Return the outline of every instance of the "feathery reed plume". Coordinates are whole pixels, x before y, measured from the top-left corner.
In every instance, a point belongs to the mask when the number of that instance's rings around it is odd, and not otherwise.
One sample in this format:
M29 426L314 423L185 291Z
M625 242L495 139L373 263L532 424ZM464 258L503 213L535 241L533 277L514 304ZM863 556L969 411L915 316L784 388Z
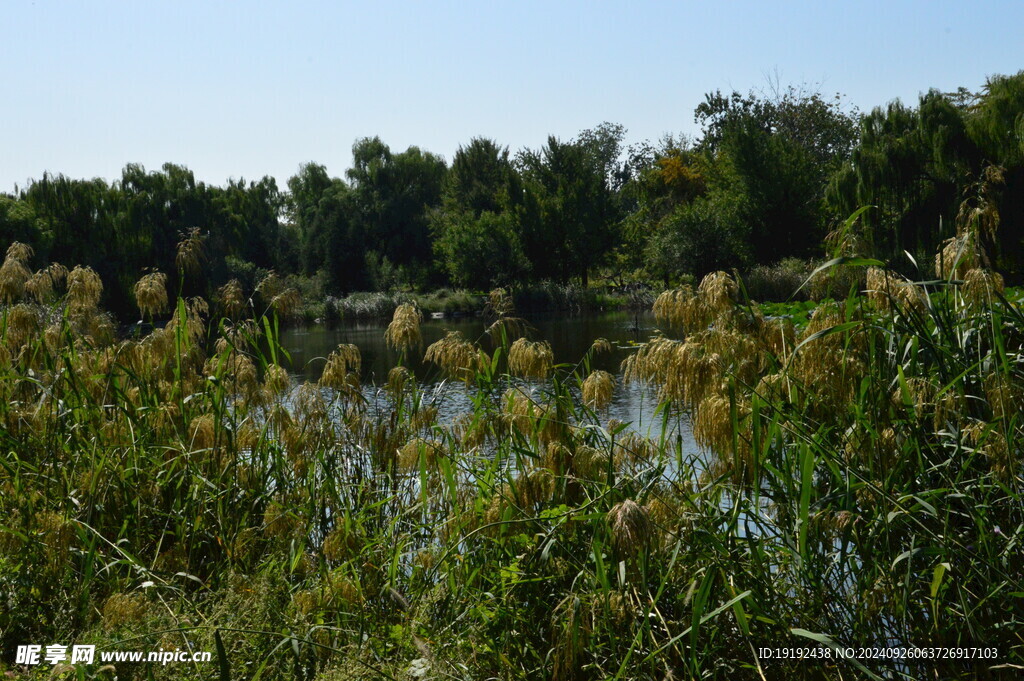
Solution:
M512 298L504 288L496 288L489 292L485 313L495 319L487 328L488 335L495 341L516 338L523 335L527 326L525 320L515 316L515 309Z
M733 443L732 403L728 397L720 395L712 395L701 401L697 407L693 423L693 430L694 438L697 444L719 455L723 456L731 451ZM750 411L737 403L736 408L739 423ZM743 442L742 436L739 440L741 446Z
M325 538L322 545L322 551L326 559L330 561L340 561L358 552L359 546L359 536L350 526L350 521L347 517L341 519L335 527Z
M189 448L193 451L205 450L213 447L216 435L216 425L212 414L203 414L192 421L189 426Z
M423 343L420 331L420 315L417 309L411 304L403 303L395 309L392 320L385 333L385 339L388 346L399 351L407 351L414 347L418 347Z
M25 292L39 303L45 303L52 297L55 287L63 283L66 279L68 272L61 264L53 263L46 268L38 271L25 282Z
M974 308L985 308L991 305L1004 290L1004 282L1002 276L997 272L979 268L973 268L964 274L963 294L969 305Z
M406 367L400 366L396 366L391 369L388 374L387 384L387 388L391 395L396 398L402 394L407 383L412 376Z
M3 263L0 267L0 300L9 304L14 302L22 296L26 283L32 275L25 262L33 256L33 249L29 246L15 241L8 249Z
M625 360L622 365L626 381L630 382L637 381L660 386L660 400L678 402L692 409L707 395L719 393L724 371L750 361L747 357L739 356L738 349L748 350L752 344L749 339L735 338L739 334L727 334L703 332L684 342L657 337ZM727 335L731 342L707 342L722 338ZM724 358L716 349L733 353ZM733 340L736 344L729 347Z
M323 420L327 414L327 406L320 388L314 384L307 382L301 385L296 395L296 417L301 421L307 421L311 420L318 421Z
M282 367L276 364L269 364L265 370L264 379L264 389L271 395L277 397L285 394L291 388L291 380L287 371Z
M286 318L294 318L298 313L301 306L301 296L298 290L293 287L288 287L271 299L269 305L279 316Z
M352 344L341 344L329 356L319 382L321 386L334 388L340 390L346 388L350 383L349 374L358 373L361 366L361 356L358 348Z
M612 507L606 516L610 525L612 542L615 549L622 555L632 555L648 546L653 535L652 526L647 509L630 499L626 499Z
M232 279L219 288L217 292L217 301L223 314L230 318L237 316L245 306L245 302L242 290L241 283L236 279Z
M198 342L205 334L205 326L204 317L208 316L209 310L208 305L202 297L191 297L184 304L185 316L183 321L180 316L180 308L176 308L166 328L172 332L181 327L193 343Z
M616 380L609 372L601 370L594 370L582 383L582 394L584 402L588 406L597 410L605 409L611 402Z
M143 317L152 317L166 310L168 303L168 297L166 289L166 276L163 272L154 271L142 277L134 286L134 293L139 310Z
M268 504L264 512L263 521L263 531L268 537L289 538L295 536L301 528L304 523L303 519L285 505L281 500L275 499Z
M489 313L498 318L507 317L515 314L515 309L513 301L505 288L497 288L489 291L487 308Z
M1020 406L1024 401L1024 389L1019 382L1014 380L1006 374L993 372L984 378L983 388L995 419L1009 419L1018 414Z
M205 257L203 249L205 238L198 227L192 227L177 245L176 264L180 274L198 274Z
M868 267L866 274L866 291L868 299L879 309L888 310L892 299L896 298L898 290L907 283L903 277L895 273L876 267Z
M95 310L102 294L103 287L99 276L89 267L76 266L68 276L68 293L69 307L73 313L86 313Z
M512 344L509 353L509 369L514 374L526 378L546 378L552 369L553 361L553 354L550 344L546 341L529 341L524 338L520 338Z
M547 406L538 404L522 388L514 387L508 389L503 397L504 407L503 421L508 427L516 430L526 437L534 438L545 444L557 440L562 430L560 425Z
M944 279L962 279L968 271L979 267L979 261L976 235L972 232L968 232L962 235L948 239L943 244L935 259L935 268L937 276Z
M759 329L759 339L763 346L778 359L785 359L789 357L795 345L795 328L792 320L788 318L779 318L775 319L766 319Z
M707 307L716 314L726 311L732 308L737 299L739 288L735 279L727 273L722 271L716 271L705 276L698 287L698 293Z
M400 449L397 461L399 467L403 470L410 471L419 467L421 456L428 469L433 468L439 458L448 458L447 448L440 442L417 437L412 439Z
M149 609L149 604L144 594L138 592L133 594L121 593L116 593L110 596L103 605L102 614L103 625L105 629L112 630L124 625L135 624L145 619Z
M691 287L683 286L683 288L662 292L655 301L652 309L656 319L660 323L665 323L671 328L685 330L697 330L706 326L710 315L701 298L696 295Z
M283 279L277 275L277 273L272 270L267 273L267 275L257 284L256 289L265 305L269 306L274 297L281 293L285 287Z
M606 338L598 338L591 345L590 352L592 355L612 353L613 348L612 344Z
M615 442L615 458L617 462L635 462L647 464L657 461L660 455L658 443L635 432L628 432L618 437Z
M27 304L21 303L10 308L7 313L6 326L6 346L16 354L24 346L28 344L38 333L41 327L39 316L34 308Z
M459 331L449 331L443 338L428 346L424 359L441 367L447 374L467 382L471 382L477 371L483 367L483 360L480 349L473 343L465 339Z
M621 366L626 382L641 382L653 384L666 376L676 353L682 347L682 342L669 339L662 336L655 336L648 342L640 347L637 352L630 355L623 361Z
M19 242L12 242L5 254L5 260L11 260L21 262L23 263L28 260L34 255L34 251L32 247L26 244Z

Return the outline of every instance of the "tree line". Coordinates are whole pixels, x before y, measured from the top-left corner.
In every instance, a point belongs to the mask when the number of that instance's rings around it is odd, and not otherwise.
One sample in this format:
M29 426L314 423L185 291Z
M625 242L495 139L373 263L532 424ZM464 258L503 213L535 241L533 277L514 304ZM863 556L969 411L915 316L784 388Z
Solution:
M397 153L377 137L356 140L351 167L339 178L317 163L303 164L283 189L271 177L208 186L182 165L166 164L157 172L129 163L115 181L74 179L48 173L12 193L0 194L0 242L21 241L32 246L39 261L89 265L106 281L107 306L126 316L132 311L131 285L146 270L174 272L175 243L196 227L203 234L205 262L201 275L190 279L186 294L207 292L229 280L260 270L317 279L326 293L452 286L482 290L544 281L589 283L596 274L617 285L636 281L669 283L715 270L769 265L785 258L818 258L827 234L860 206L872 206L857 223L858 253L896 262L925 262L953 232L965 206L978 208L981 195L987 210L1003 222L990 264L1014 282L1022 277L1024 206L1024 74L990 77L981 91L926 92L914 106L895 101L862 114L835 97L795 87L768 93L709 93L693 113L701 131L695 139L672 136L626 147L624 126L606 122L565 141L551 136L540 148L513 152L491 139L475 138L458 149L451 161L414 146Z

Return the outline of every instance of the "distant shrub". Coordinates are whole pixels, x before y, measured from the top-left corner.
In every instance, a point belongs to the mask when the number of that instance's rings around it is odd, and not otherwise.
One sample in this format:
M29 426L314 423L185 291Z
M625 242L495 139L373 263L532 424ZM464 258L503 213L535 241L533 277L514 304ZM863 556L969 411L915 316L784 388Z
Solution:
M796 299L807 300L810 292L807 288L797 292L814 270L813 262L794 258L787 258L773 265L760 265L751 269L742 278L748 295L752 300L777 302L788 300L796 294Z

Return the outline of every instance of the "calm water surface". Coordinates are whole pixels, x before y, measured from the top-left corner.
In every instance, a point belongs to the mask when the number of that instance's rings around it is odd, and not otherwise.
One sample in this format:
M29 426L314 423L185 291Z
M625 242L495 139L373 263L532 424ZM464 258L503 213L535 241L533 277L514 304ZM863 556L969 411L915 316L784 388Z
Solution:
M655 391L639 385L625 385L621 379L621 363L635 348L635 343L647 340L655 330L653 318L648 314L610 312L584 315L532 316L528 319L530 338L548 340L551 344L556 363L577 364L595 339L604 337L610 341L615 350L592 358L592 368L609 371L620 379L606 417L630 423L633 430L657 438L662 432L663 418L655 413L657 402ZM350 343L359 347L362 358L362 371L368 399L372 401L385 399L374 386L385 384L389 370L399 362L399 354L386 346L384 337L387 321L344 323L333 327L316 326L282 331L281 342L292 358L289 368L296 380L318 380L328 356L339 344ZM422 389L429 392L439 411L440 419L452 418L470 409L465 386L446 381L437 367L422 360L423 349L412 352L405 360L406 366L415 373ZM424 348L453 330L460 331L466 339L477 340L485 350L492 350L484 318L468 317L452 319L426 319L421 324ZM683 438L684 450L695 450L688 421L674 417L670 423L671 435ZM538 390L544 386L533 384L533 389Z

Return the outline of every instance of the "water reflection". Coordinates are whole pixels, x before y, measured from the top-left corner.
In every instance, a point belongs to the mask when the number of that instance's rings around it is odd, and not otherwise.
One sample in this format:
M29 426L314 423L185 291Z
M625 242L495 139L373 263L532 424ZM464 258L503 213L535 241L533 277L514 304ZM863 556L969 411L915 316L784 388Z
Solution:
M614 348L611 353L599 354L592 359L591 368L609 371L619 379L607 417L630 423L632 430L656 439L662 435L666 422L661 414L656 414L657 402L655 391L639 385L624 385L619 367L637 341L645 341L655 330L654 321L650 314L612 312L596 314L530 317L530 338L548 340L551 344L556 363L577 364L596 338L609 339ZM385 321L342 324L331 328L320 326L284 330L280 340L290 356L289 369L297 380L316 381L320 377L326 358L340 343L351 343L358 347L362 357L362 377L370 403L381 400L376 387L385 384L389 370L399 362L400 355L384 343ZM444 422L470 410L470 400L465 387L448 383L435 365L423 362L421 350L411 353L403 359L439 411L439 418ZM452 319L426 319L420 324L424 347L440 339L449 331L458 330L468 339L478 340L486 351L494 348L486 332L486 321L478 317ZM683 452L697 452L686 417L673 417L668 422L668 435L682 438Z

